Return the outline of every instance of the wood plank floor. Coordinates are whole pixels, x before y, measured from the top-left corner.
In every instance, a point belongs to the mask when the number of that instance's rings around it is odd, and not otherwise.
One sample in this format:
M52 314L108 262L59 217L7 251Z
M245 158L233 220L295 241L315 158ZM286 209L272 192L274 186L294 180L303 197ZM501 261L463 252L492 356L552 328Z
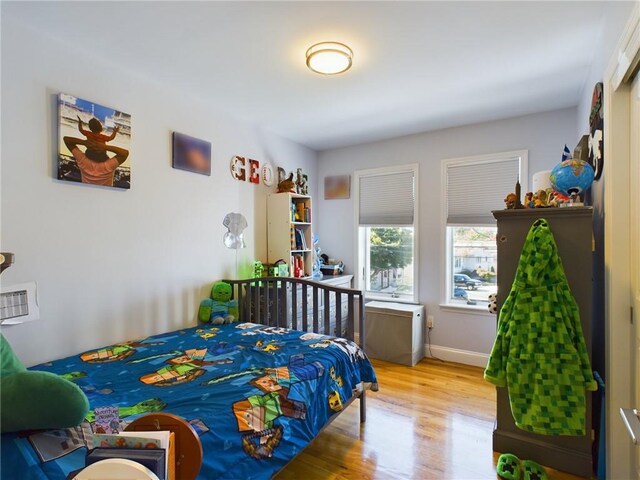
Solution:
M380 384L380 391L367 394L367 422L361 426L359 422L359 401L355 402L322 433L291 463L276 476L276 480L355 479L496 479L495 466L498 455L492 452L492 434L495 418L495 388L483 380L480 368L425 359L414 368L373 360ZM546 469L550 480L578 480L575 476L553 470Z

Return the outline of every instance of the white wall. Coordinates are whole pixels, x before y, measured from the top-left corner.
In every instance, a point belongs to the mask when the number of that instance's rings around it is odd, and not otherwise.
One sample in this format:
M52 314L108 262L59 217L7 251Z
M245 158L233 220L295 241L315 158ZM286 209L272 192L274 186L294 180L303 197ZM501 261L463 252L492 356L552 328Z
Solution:
M598 36L598 47L593 53L593 59L580 99L577 110L577 132L576 141L580 139L582 135L589 133L589 118L593 89L596 83L603 81L603 75L613 54L613 50L619 40L634 5L634 1L603 2L603 14L599 28L593 32Z
M194 323L198 302L206 295L212 281L235 274L235 253L223 247L223 216L230 211L242 212L250 223L245 233L247 248L240 251L241 262L266 261L266 194L275 189L237 181L228 172L232 155L243 155L289 169L301 167L314 179L316 172L316 152L258 129L190 96L188 92L171 90L162 86L162 79L150 79L122 69L89 56L10 20L6 15L2 20L2 114L1 249L16 253L16 264L2 274L3 285L33 280L38 281L41 321L1 329L21 358L30 365L115 342L166 331ZM59 181L55 178L56 126L56 93L65 92L131 113L133 126L131 147L132 187L129 192ZM212 177L171 169L171 134L173 130L212 141ZM311 195L315 194L315 181L311 181Z
M607 173L610 163L613 159L605 157L602 178L591 186L591 196L594 208L594 303L592 368L600 373L606 384L607 432L607 473L609 478L630 478L635 468L632 461L634 447L629 440L627 433L619 416L618 408L631 404L633 382L629 382L627 376L629 365L625 363L631 356L632 349L629 343L623 342L607 352L606 345L613 338L623 338L632 327L624 325L615 318L605 319L605 291L608 287L605 281L605 270L610 271L611 266L605 266L605 241L612 241L605 238L605 212L617 208L611 205L605 208L605 190L607 186ZM616 47L634 7L635 2L606 2L598 35L599 40L577 109L576 126L576 141L589 132L589 117L592 99L592 92L595 84L602 81L612 59L617 58ZM594 395L594 425L597 425L601 406L599 395ZM618 332L607 330L610 325L619 328Z
M551 168L560 161L564 144L574 142L576 109L565 109L556 111L396 138L390 140L325 151L319 154L318 175L318 195L315 204L318 209L320 246L329 256L342 259L349 270L355 266L354 222L354 198L347 200L324 200L323 180L326 175L353 174L354 170L399 164L420 163L419 184L420 203L419 223L419 300L436 319L431 337L432 345L486 354L489 353L495 337L495 317L484 315L454 312L439 308L444 279L442 256L444 241L441 216L443 188L441 184L441 160L443 159L523 149L529 150L529 173ZM495 192L502 199L509 192Z
M614 49L619 40L635 2L606 2L603 7L603 14L599 31L595 32L598 36L598 47L593 53L593 62L591 66L580 97L580 102L577 109L575 142L579 141L582 136L589 133L589 118L592 100L592 94L595 84L603 81L604 74L609 62L614 55ZM610 159L605 158L603 173L601 179L593 183L590 193L591 201L594 208L594 238L595 242L594 263L594 302L592 367L606 379L605 356L605 313L604 294L605 290L604 237L604 223L605 207L604 203L607 166Z

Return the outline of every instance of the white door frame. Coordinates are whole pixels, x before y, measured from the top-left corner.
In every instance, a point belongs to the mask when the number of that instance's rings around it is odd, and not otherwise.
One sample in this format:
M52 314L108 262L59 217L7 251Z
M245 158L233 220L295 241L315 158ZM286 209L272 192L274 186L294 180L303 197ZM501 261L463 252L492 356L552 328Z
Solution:
M630 362L632 355L633 327L630 321L631 297L629 259L629 213L630 187L629 182L630 160L630 84L626 79L631 73L631 63L640 51L640 6L637 2L604 76L604 168L603 173L605 198L605 345L607 398L606 403L607 427L606 435L607 455L607 479L633 479L633 447L619 414L620 406L632 406L632 368Z

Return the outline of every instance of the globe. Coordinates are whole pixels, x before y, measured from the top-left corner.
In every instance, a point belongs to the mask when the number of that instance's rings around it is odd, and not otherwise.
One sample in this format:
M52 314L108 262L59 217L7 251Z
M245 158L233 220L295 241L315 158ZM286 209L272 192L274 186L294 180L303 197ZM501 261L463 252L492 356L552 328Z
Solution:
M550 179L553 189L558 192L567 196L578 195L590 188L594 178L594 170L587 162L577 159L568 159L560 163L553 168L550 175Z

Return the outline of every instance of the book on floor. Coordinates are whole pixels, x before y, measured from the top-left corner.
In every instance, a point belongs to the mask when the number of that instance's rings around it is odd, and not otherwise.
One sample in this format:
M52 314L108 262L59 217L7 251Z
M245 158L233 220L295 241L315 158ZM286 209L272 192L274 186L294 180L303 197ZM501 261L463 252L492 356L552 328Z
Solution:
M132 460L144 466L153 472L161 480L167 480L167 451L162 449L112 448L95 448L88 452L85 461L87 467L99 461L115 458Z
M128 450L161 450L165 452L169 451L172 432L167 430L160 430L156 431L123 431L116 434L94 434L93 439L94 450L98 449L103 450ZM165 472L169 472L169 456L167 452L163 458ZM110 455L114 453L106 452L99 455ZM157 458L151 454L150 458ZM130 457L121 457L125 459Z

